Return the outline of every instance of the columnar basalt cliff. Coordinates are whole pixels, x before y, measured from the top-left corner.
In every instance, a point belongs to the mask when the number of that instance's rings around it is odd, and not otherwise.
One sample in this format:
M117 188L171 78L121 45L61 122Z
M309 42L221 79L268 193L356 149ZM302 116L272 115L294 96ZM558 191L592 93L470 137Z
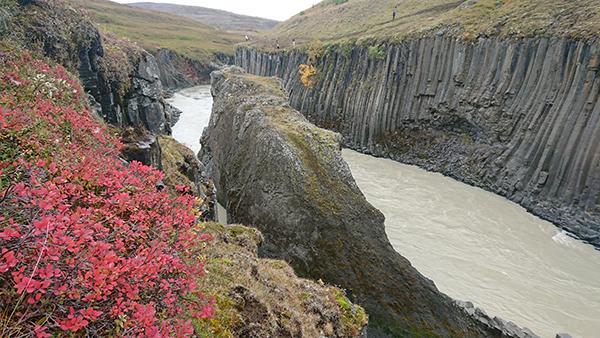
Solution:
M475 41L464 41L442 35L418 38L395 44L368 46L336 46L325 49L314 65L317 72L313 88L300 84L299 65L309 63L307 54L299 51L272 54L253 49L237 49L235 62L253 74L281 77L290 96L291 104L319 126L343 133L345 145L361 151L421 166L503 195L598 247L600 243L600 102L600 50L596 44L558 38L507 39L481 38Z
M238 68L230 68L213 74L213 94L215 98L210 124L202 140L203 146L200 156L217 188L219 201L226 206L231 220L256 226L266 238L260 252L269 257L286 259L300 275L321 279L345 287L369 313L371 326L369 336L387 335L498 336L518 335L493 321L484 324L469 315L449 298L438 291L433 283L424 277L404 258L393 249L385 234L383 215L368 203L353 180L349 168L341 156L341 135L312 125L298 112L290 107L280 81L275 78L263 78L247 74Z

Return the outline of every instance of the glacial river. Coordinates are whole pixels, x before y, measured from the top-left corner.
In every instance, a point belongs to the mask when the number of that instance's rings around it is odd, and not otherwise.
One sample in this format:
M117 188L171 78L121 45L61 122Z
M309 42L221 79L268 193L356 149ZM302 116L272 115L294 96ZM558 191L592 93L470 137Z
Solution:
M441 291L456 299L469 300L493 316L498 316L529 328L542 337L554 338L555 333L566 332L577 338L600 338L600 252L587 245L568 236L551 224L528 213L521 207L503 198L443 176L389 160L371 157L345 149L343 153L359 186L368 200L386 215L386 231L393 246L423 274L433 280ZM199 141L203 128L208 124L212 102L209 85L179 91L169 102L184 112L173 130L174 137L197 152L200 148Z

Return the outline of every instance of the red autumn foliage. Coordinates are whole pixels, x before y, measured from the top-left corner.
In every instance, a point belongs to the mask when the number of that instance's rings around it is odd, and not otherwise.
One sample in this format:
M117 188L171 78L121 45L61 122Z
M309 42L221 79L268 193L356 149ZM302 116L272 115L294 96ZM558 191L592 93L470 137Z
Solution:
M156 185L162 178L162 172L135 162L129 164L119 159L120 141L87 111L81 87L62 67L35 60L29 54L19 51L5 51L0 58L0 304L0 336L21 335L48 337L54 333L76 333L81 335L158 336L187 336L193 333L191 318L212 316L212 306L197 289L195 282L203 273L203 266L198 259L201 241L206 238L198 231L193 211L194 197L184 192L176 196L156 189Z

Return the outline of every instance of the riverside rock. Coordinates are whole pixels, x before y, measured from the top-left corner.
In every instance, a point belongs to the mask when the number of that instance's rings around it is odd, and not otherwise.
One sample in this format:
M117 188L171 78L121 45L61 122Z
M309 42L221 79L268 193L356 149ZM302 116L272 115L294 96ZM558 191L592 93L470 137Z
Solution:
M287 260L301 276L319 278L347 289L357 302L365 307L370 317L369 336L379 336L420 334L476 336L504 336L503 332L478 320L437 290L433 282L424 277L404 258L393 249L384 231L384 216L366 201L353 179L348 166L341 156L341 135L315 126L290 106L280 81L275 78L264 78L246 74L239 68L228 68L212 74L214 104L210 123L203 136L200 157L206 166L207 174L213 178L218 192L218 200L227 208L229 219L233 222L253 225L261 231L265 240L259 251L264 256Z
M241 48L236 51L236 64L254 74L280 77L289 93L291 105L307 116L315 124L341 133L347 146L363 152L421 166L504 196L599 248L600 244L600 101L599 47L597 43L554 37L516 39L492 37L466 41L442 33L381 45L374 56L367 45L332 46L323 52L314 65L318 74L314 87L305 87L300 83L299 66L310 62L307 53L297 50L271 54L257 49Z

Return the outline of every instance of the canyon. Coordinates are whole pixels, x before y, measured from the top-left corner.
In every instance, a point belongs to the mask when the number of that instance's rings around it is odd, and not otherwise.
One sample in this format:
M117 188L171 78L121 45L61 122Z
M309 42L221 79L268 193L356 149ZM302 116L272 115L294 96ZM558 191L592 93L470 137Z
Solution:
M556 224L577 237L598 247L600 243L600 159L598 148L600 137L600 113L598 64L599 56L596 44L562 38L526 38L522 39L484 38L467 41L440 34L381 45L377 55L367 46L330 45L322 50L314 64L318 72L314 86L305 87L300 81L299 66L310 63L307 51L295 50L276 53L253 48L238 48L234 62L252 74L282 77L292 105L319 126L339 132L344 136L344 145L362 152L420 166L502 195L520 204L533 213Z
M229 221L254 225L264 234L265 241L259 252L268 257L287 259L301 276L316 278L344 287L368 311L370 318L368 335L375 337L414 335L450 335L536 337L533 333L497 318L491 318L479 311L473 313L438 291L433 282L423 276L403 257L393 249L385 233L383 215L368 203L354 181L346 162L342 159L339 134L315 127L300 114L288 106L286 93L277 78L265 78L248 75L238 68L228 68L212 74L212 89L214 104L209 124L202 137L202 147L199 156L206 167L207 174L214 179L218 200L227 208Z
M578 337L593 336L599 328L598 277L600 238L600 53L594 0L579 4L541 0L533 2L408 0L399 7L395 0L326 0L282 23L187 7L158 5L164 12L186 13L189 18L98 0L0 0L0 86L8 95L0 94L0 156L0 207L0 298L24 318L1 328L0 334L42 332L98 335L163 332L221 336L384 337L410 336L551 337L564 330ZM88 261L112 264L114 243L119 265L146 248L159 248L178 271L178 286L160 278L170 273L169 266L147 258L161 282L142 284L141 298L134 292L122 293L135 304L119 313L105 304L121 301L110 287L103 288L104 304L86 294L84 309L79 294L62 292L47 261L39 273L34 246L49 240L69 256L73 252L62 234L67 233L100 248ZM22 205L23 197L36 199L36 183L74 200L62 206ZM86 227L95 235L79 237L79 204L91 201L82 192L112 206L89 203L89 209L104 213ZM27 208L39 209L62 230L41 232L40 220ZM59 264L69 273L94 266L72 262L90 253L86 251ZM38 291L23 287L24 271L44 281ZM119 238L102 242L107 230L131 239L123 251ZM44 311L28 313L22 300L28 292L27 304L40 304ZM138 287L122 275L118 292ZM236 18L225 26L211 14ZM200 286L190 298L183 283ZM23 243L29 244L26 258L20 251ZM126 273L142 277L143 269ZM132 184L113 183L107 176ZM78 289L77 278L66 279ZM239 43L246 31L252 38ZM154 211L154 200L165 202ZM160 285L162 292L145 292ZM37 242L27 241L31 230Z

